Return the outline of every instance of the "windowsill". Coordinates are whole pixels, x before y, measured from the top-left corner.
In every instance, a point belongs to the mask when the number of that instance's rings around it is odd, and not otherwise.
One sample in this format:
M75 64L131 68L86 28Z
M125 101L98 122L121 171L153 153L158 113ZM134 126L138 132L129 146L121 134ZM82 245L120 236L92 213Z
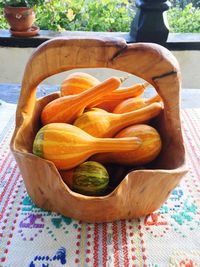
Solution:
M121 33L123 32L90 32L76 31L74 32L70 31L66 31L62 32L54 31L41 30L37 36L31 37L14 37L10 34L9 30L0 30L0 46L9 47L17 47L21 48L32 47L36 47L44 42L53 38L60 37L79 36L108 37L117 37L125 39L128 44L134 42L128 32ZM167 48L171 50L200 50L200 33L170 33L167 42L163 45Z

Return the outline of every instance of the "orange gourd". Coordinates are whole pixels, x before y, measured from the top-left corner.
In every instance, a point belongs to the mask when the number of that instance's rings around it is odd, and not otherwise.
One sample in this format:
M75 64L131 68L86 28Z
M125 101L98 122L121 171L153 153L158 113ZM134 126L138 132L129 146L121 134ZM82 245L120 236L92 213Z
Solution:
M139 109L144 107L152 103L157 102L161 102L162 100L161 98L158 94L153 97L149 98L150 99L137 97L135 98L130 98L123 101L114 108L113 113L124 113Z
M114 108L124 100L133 97L137 97L143 94L145 90L145 88L150 84L147 82L145 82L141 84L136 84L132 86L128 87L123 87L113 91L108 95L95 101L90 105L88 106L93 107L97 107L103 109L107 111L112 112Z
M66 78L62 83L60 89L61 96L64 96L78 94L99 84L101 82L93 76L87 73L81 72L74 72L66 77Z
M42 127L38 132L34 140L33 147L33 153L38 156L53 162L58 169L70 169L75 167L85 161L91 156L96 153L102 152L106 152L134 150L138 148L141 144L140 138L134 137L117 139L119 138L97 138L93 137L77 127L70 124L62 123L52 123Z
M162 145L161 141L161 137L156 129L148 125L142 124L134 125L125 128L116 135L115 138L136 137L140 138L142 140L142 144L135 151L120 152L102 153L92 156L91 159L102 163L115 163L125 165L138 166L147 164L154 160L159 154L161 150Z
M73 122L79 115L83 113L84 109L90 104L97 99L101 98L119 87L121 83L122 79L116 77L112 77L99 84L98 85L80 93L79 94L61 97L54 100L47 104L42 111L41 116L41 120L43 125L50 123L57 122L73 123Z
M159 115L163 108L162 103L153 103L138 110L125 113L121 114L117 114L106 112L90 111L86 112L79 117L75 120L74 125L80 128L91 135L97 137L112 137L119 131L123 128L133 124L143 123Z

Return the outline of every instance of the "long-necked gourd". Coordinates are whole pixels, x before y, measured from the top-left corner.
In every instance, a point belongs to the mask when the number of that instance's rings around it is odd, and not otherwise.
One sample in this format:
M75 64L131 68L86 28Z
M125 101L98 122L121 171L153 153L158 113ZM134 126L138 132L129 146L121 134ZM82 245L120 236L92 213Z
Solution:
M116 114L108 112L89 111L84 113L79 117L75 120L74 125L80 128L91 135L97 137L112 137L119 131L125 127L130 126L128 125L143 123L159 115L163 108L162 103L153 103L140 109L126 113L120 114Z
M117 89L113 91L108 95L95 101L91 104L90 103L89 107L97 107L103 109L107 111L112 112L114 108L124 100L130 98L138 97L139 96L143 94L146 88L149 84L148 82L143 82L145 83L139 83L129 87L122 87Z
M41 120L43 125L50 123L59 122L72 123L79 115L83 113L84 109L91 103L97 99L101 98L119 87L121 83L122 79L115 77L111 77L95 86L78 94L61 97L54 100L47 104L42 111L41 116Z
M38 156L48 160L52 161L58 169L70 169L77 166L88 159L91 156L96 153L102 152L106 152L134 150L138 148L141 144L141 140L137 137L119 138L96 138L88 134L79 128L73 125L65 123L51 123L42 127L38 132L34 140L33 147L33 153Z
M123 152L119 152L103 153L97 154L91 157L91 160L97 161L103 163L113 163L125 165L130 165L135 166L144 165L153 161L159 154L161 150L162 144L160 135L156 129L148 125L142 124L134 125L125 128L116 135L115 138L136 137L141 138L142 142L141 146L137 149L133 151Z
M144 98L138 97L134 98L130 98L123 101L114 108L113 113L119 113L117 114L124 113L139 109L149 105L150 104L156 102L161 102L162 100L161 98L158 94L150 98Z

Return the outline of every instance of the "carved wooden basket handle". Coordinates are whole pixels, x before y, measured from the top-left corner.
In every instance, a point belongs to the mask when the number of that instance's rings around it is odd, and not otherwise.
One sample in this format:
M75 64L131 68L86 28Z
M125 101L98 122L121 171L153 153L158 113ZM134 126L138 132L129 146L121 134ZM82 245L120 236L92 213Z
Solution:
M128 44L122 39L96 38L70 38L54 39L43 44L33 53L26 66L16 116L16 128L11 143L11 148L19 166L29 194L35 203L46 209L58 211L64 215L92 222L96 221L100 222L142 216L154 210L160 206L170 192L177 184L186 171L184 146L181 132L179 99L180 83L180 77L179 66L174 56L165 48L155 44L146 43ZM52 163L37 157L31 153L31 147L34 135L37 131L39 114L41 108L36 99L36 90L41 81L57 73L77 68L110 68L127 72L142 78L152 84L164 102L164 111L160 119L158 127L162 135L164 146L158 162L158 168L154 170L140 170L129 173L115 190L109 195L102 197L87 197L71 192L61 179L58 172ZM113 213L108 213L111 208Z
M17 111L17 125L19 126L22 122L23 114L28 114L34 106L36 90L39 83L48 77L58 73L76 68L111 68L128 72L142 78L152 84L156 89L163 99L168 110L170 110L170 119L176 117L179 110L179 102L180 76L178 63L173 55L165 48L155 44L131 44L127 45L122 39L102 39L60 38L46 42L37 49L32 55L27 64L24 74L21 93Z

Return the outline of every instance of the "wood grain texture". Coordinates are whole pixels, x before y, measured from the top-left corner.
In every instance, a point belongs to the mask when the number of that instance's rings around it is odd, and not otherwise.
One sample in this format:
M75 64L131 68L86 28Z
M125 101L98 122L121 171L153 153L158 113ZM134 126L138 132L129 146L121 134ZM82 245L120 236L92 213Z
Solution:
M21 93L16 114L16 126L10 145L21 172L28 192L34 203L45 209L59 212L63 215L89 222L104 222L143 216L150 213L159 208L187 171L180 119L180 93L181 83L179 65L173 55L166 49L158 45L149 43L140 43L127 45L123 39L97 38L77 38L59 38L48 41L37 48L30 58L26 66L22 83ZM32 146L35 135L40 127L40 114L43 107L52 100L58 97L57 93L36 100L35 96L37 87L40 82L51 75L67 70L79 68L111 68L131 73L151 83L164 101L164 111L154 122L161 135L163 142L163 147L160 155L151 169L133 171L128 174L114 191L103 197L88 197L73 192L65 185L53 163L38 157L32 154Z

